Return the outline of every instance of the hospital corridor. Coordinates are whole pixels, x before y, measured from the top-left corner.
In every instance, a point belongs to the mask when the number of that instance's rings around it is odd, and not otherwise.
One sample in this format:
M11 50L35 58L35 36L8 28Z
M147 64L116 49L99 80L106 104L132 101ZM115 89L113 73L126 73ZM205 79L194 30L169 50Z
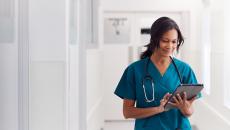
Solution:
M0 130L135 130L230 130L230 28L230 0L225 0L0 0ZM172 94L180 84L186 84L194 87L193 91L185 90L195 94L189 99L184 94L182 98L166 96L166 91ZM157 56L166 58L169 62L164 72L160 71L164 67L154 64ZM166 112L164 104L180 104L183 100L184 106L177 106ZM140 115L141 110L146 111L146 115ZM148 56L140 58L145 51ZM164 102L170 98L175 102ZM183 45L179 44L182 38L184 40ZM195 88L200 85L201 90ZM184 36L180 38L180 32ZM199 94L199 98L193 98ZM163 50L167 48L173 50ZM157 75L160 75L158 80Z

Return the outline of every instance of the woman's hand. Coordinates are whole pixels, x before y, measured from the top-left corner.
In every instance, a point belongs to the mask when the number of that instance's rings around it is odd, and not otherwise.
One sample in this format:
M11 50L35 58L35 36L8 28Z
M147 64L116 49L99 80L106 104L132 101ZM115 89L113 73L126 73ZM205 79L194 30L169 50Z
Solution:
M161 112L165 111L164 107L167 102L169 99L171 95L172 94L166 93L162 99L160 100L160 104L159 109Z
M187 96L186 92L184 92L182 98L179 93L178 95L177 93L177 95L173 97L174 103L172 102L168 102L179 109L183 114L183 115L187 116L191 116L193 112L192 104L196 98L196 97L191 98L193 99L187 100Z

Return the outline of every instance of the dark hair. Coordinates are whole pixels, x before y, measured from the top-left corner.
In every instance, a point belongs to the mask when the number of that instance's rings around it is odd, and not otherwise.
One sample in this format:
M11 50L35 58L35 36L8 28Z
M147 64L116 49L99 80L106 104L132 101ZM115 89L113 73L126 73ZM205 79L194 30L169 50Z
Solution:
M155 49L158 48L159 48L160 40L163 34L168 31L172 29L174 29L176 30L178 34L178 38L177 51L179 51L179 47L184 43L184 39L178 26L175 21L167 17L160 17L152 24L150 32L151 37L150 39L150 43L144 46L147 47L146 51L145 51L141 54L140 58L143 59L147 57L150 57Z

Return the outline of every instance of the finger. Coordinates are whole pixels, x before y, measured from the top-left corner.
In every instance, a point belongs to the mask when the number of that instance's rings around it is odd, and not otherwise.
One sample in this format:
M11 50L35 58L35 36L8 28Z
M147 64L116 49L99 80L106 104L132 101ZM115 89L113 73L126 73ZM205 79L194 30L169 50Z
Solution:
M164 99L165 102L167 102L169 98L171 95L172 94L167 93L167 95L166 93L162 99Z
M173 99L176 104L180 104L179 103L178 99L174 96L173 95Z
M184 102L183 101L180 95L181 94L178 94L176 95L179 102L180 103Z
M166 93L163 98L163 99L167 99L166 98L169 94L170 93Z
M160 101L160 105L163 106L165 105L167 101L163 99Z
M196 96L194 97L188 101L191 103L194 102L196 100Z
M187 93L185 92L183 93L184 97L183 95L183 101L185 102L187 99Z
M170 100L168 99L170 98L172 94L168 94L166 98L166 100Z

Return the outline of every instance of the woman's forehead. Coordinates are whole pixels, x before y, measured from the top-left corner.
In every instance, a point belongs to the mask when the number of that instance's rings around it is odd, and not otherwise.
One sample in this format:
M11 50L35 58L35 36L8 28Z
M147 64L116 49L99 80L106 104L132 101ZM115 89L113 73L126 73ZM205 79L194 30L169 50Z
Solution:
M177 39L178 37L178 33L176 29L172 29L170 30L169 30L162 35L162 38L169 39Z

